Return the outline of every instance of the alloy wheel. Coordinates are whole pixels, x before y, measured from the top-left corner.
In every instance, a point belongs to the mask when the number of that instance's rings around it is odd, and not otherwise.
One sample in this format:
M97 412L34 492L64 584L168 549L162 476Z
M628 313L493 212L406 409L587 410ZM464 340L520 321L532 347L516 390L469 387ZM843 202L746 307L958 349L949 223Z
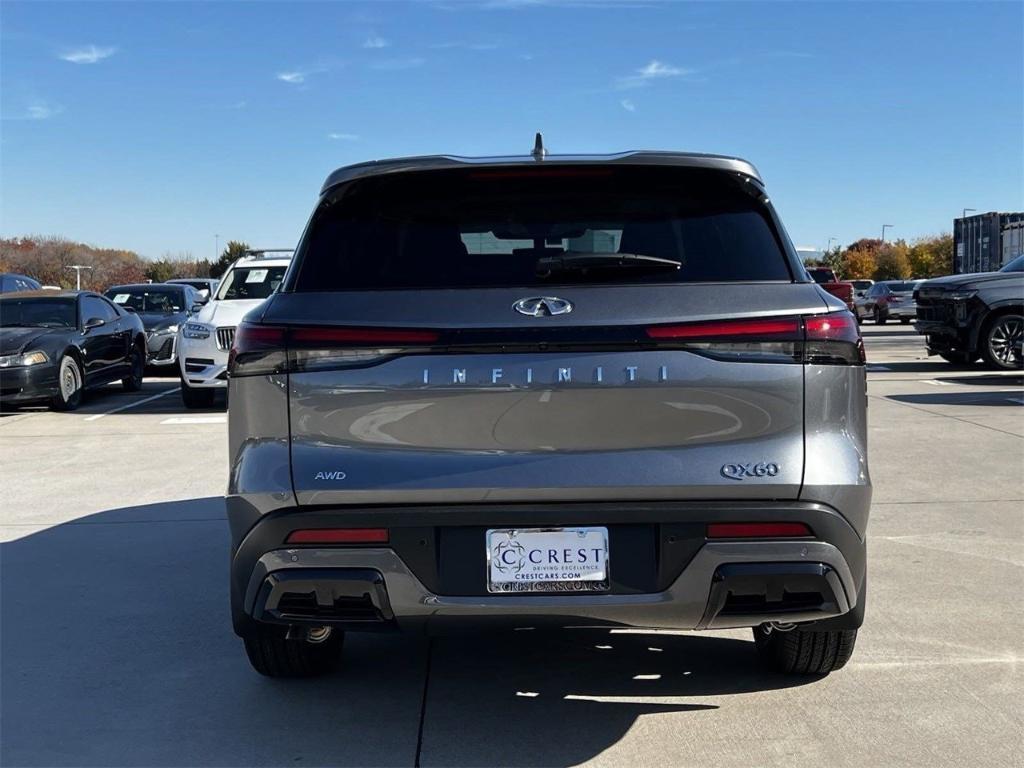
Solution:
M1021 367L1022 363L1021 346L1024 339L1024 318L1016 315L1008 315L998 319L989 331L988 340L990 357L997 363L1006 368Z

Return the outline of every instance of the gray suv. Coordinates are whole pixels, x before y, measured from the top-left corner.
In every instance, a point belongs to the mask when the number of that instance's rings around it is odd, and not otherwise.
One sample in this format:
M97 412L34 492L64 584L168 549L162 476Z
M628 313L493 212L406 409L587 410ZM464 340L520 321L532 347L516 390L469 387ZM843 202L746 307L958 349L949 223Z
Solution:
M336 668L345 631L441 631L450 627L634 627L696 630L753 627L757 650L769 666L787 673L823 675L846 664L865 608L865 536L871 496L866 447L864 351L854 315L808 277L751 164L735 158L663 152L633 152L609 156L425 157L352 165L330 174L280 289L238 325L229 362L231 585L233 624L256 671L273 676L311 675Z

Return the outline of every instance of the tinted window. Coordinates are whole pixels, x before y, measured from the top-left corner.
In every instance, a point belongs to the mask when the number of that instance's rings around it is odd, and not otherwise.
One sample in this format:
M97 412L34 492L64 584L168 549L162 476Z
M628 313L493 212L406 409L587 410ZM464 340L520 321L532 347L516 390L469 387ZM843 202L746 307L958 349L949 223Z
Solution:
M919 285L921 281L914 281L912 282L900 282L888 284L889 291L901 293L913 292Z
M104 294L116 304L122 307L130 308L138 312L168 313L182 311L185 307L185 298L184 291L180 289L160 288L114 288Z
M243 267L232 268L224 278L218 291L217 298L221 300L256 299L264 299L269 297L281 283L287 268L283 266L271 266L263 267L255 265Z
M76 327L75 304L74 299L54 298L29 298L25 299L5 298L0 301L0 326L9 327L21 326L56 327Z
M1008 263L999 270L1001 272L1024 272L1024 254L1014 259Z
M808 270L812 278L816 283L823 284L833 282L835 281L835 273L830 269L812 268Z
M109 322L118 317L116 310L107 302L99 298L91 296L87 296L82 298L82 318L84 322L94 318L99 318Z
M308 232L290 288L296 291L521 286L569 283L624 283L792 280L768 211L733 178L712 172L672 168L546 167L415 172L374 177L349 184L318 211ZM634 259L628 268L609 266L608 255L629 254L679 262L678 267ZM551 257L576 260L574 269L548 269ZM590 265L579 270L581 259Z

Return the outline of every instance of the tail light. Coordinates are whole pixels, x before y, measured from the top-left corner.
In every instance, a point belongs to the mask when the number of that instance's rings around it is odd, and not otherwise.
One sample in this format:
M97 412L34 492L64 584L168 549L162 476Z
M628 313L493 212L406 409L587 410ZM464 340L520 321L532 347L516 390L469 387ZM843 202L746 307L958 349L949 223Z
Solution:
M676 345L717 358L756 362L799 362L819 364L860 364L864 362L864 351L859 328L853 315L848 310L821 315L704 322L650 327L645 330L648 337L664 345Z
M709 539L756 538L788 538L813 536L813 532L806 524L799 522L758 522L754 523L721 523L707 524L706 535Z
M803 362L813 364L857 365L865 362L865 352L859 327L853 314L845 311L807 317L804 321L805 340L803 347Z
M366 364L382 357L406 353L416 349L430 348L440 337L436 331L413 329L330 327L294 327L264 326L243 322L238 327L229 357L228 369L230 376L263 375L293 371L306 371Z
M386 544L389 540L389 531L385 528L333 528L329 529L303 529L292 531L286 539L286 543L293 544Z

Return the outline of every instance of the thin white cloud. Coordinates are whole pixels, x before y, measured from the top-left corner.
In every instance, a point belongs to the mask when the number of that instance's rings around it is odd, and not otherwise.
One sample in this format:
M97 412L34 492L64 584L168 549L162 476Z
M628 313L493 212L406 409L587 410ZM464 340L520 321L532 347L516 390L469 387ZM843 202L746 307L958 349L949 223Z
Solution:
M614 85L619 89L628 89L644 87L657 80L686 77L695 74L696 70L674 66L657 60L651 60L648 64L636 70L633 74L617 78Z
M233 103L226 105L226 108L232 110L237 110L244 109L247 105L247 100L240 100Z
M15 120L20 121L24 120L33 121L38 121L47 120L62 113L64 109L61 105L41 100L35 100L30 102L20 114L5 114L2 120Z
M300 71L288 71L284 72L281 72L276 75L276 79L283 82L291 84L301 84L305 82L307 73Z
M409 57L405 58L401 58L384 60L370 65L372 69L384 71L394 71L410 69L420 67L425 63L425 59L417 57Z
M59 55L59 58L65 61L76 64L94 64L115 54L117 49L114 47L99 47L93 44L81 48L69 50Z
M374 36L366 39L363 44L362 47L366 49L381 49L389 47L391 45L390 41L378 36Z
M347 141L354 141L359 139L359 136L354 134L346 133L331 132L327 134L327 138L332 140Z
M449 42L434 43L429 46L431 49L442 50L460 49L478 51L496 50L500 47L498 43L488 42L447 41Z
M636 105L632 100L628 99L622 99L620 102L621 107L625 110L629 112L636 112Z

